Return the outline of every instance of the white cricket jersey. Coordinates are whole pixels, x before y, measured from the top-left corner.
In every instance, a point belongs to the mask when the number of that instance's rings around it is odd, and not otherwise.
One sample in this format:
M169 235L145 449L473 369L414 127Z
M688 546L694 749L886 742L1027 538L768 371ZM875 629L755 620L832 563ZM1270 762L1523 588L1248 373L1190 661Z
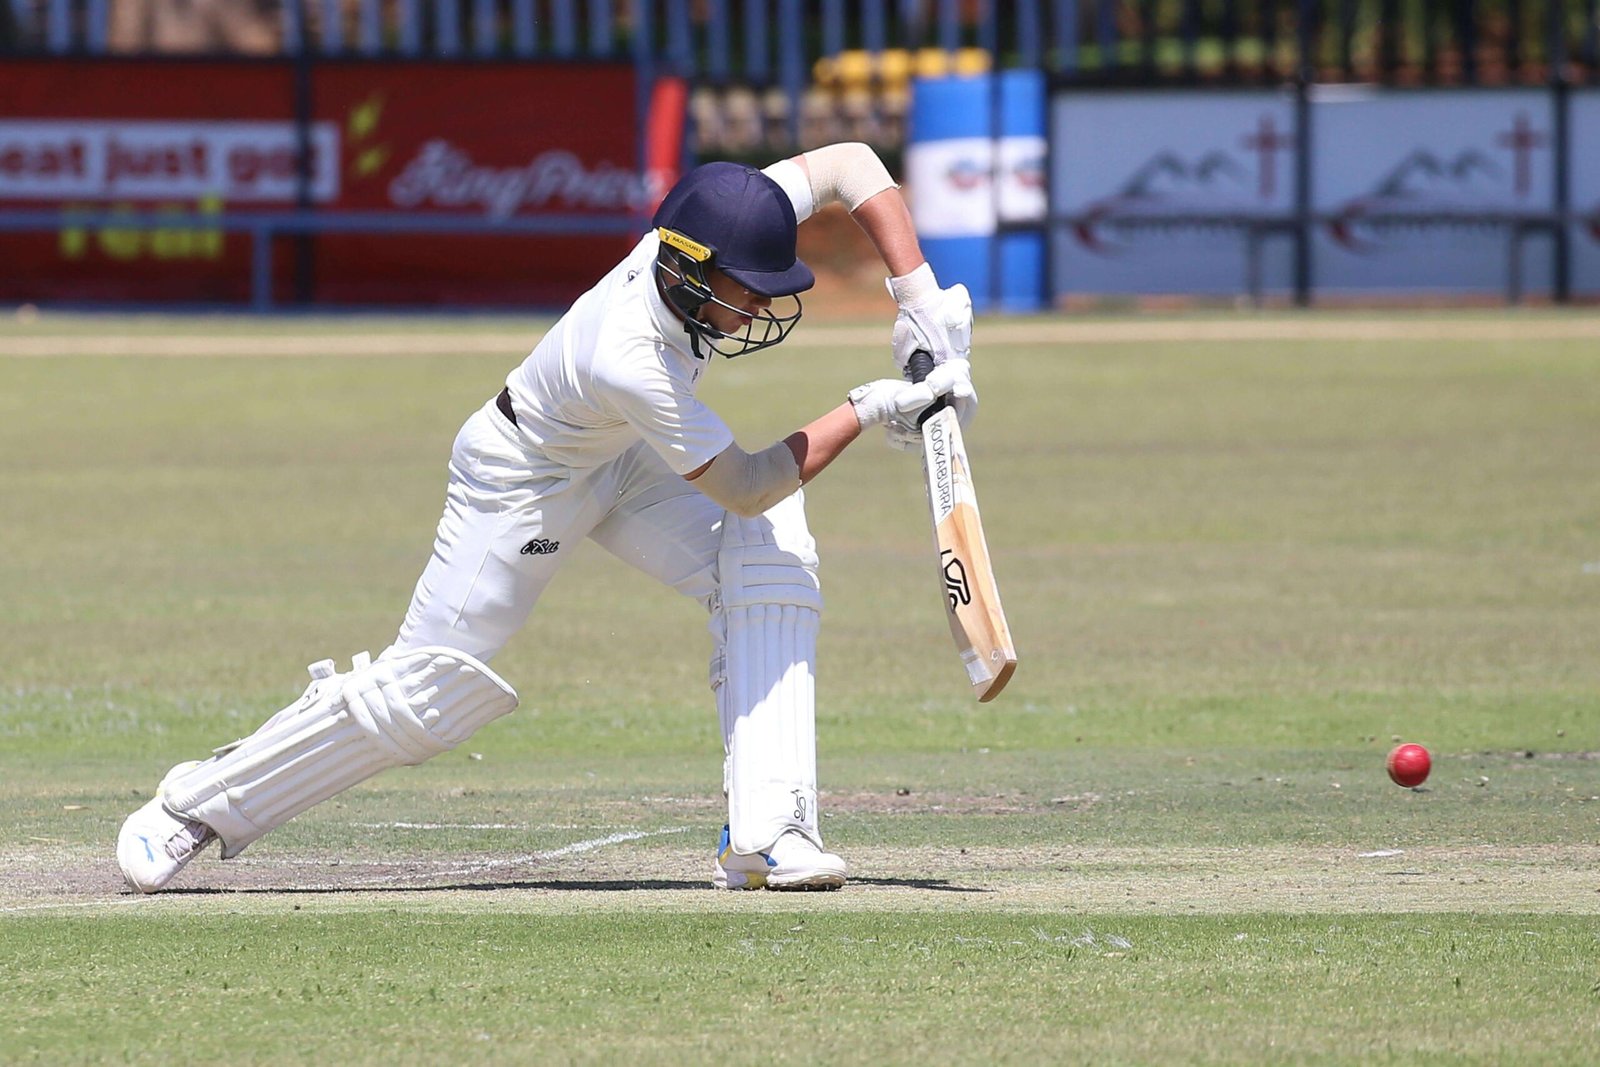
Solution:
M548 460L548 473L586 470L608 462L642 439L678 474L686 474L711 460L735 441L730 428L694 394L710 359L695 359L682 321L669 309L659 291L652 268L660 243L652 231L612 270L574 303L507 380L519 434L535 455L535 472L546 473L536 457Z

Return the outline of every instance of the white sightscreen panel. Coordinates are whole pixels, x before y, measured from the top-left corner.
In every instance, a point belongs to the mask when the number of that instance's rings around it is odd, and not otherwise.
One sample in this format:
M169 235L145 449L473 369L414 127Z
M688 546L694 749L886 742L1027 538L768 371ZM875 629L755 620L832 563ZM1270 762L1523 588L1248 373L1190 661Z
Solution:
M1130 293L1228 295L1246 292L1252 270L1244 231L1223 224L1215 217L1287 214L1292 208L1296 177L1292 97L1275 90L1195 93L1075 90L1057 93L1051 104L1051 198L1057 221L1050 230L1054 295ZM1275 238L1259 246L1258 271L1262 292L1286 292L1292 283L1290 242ZM1172 215L1213 216L1210 222L1169 220Z
M1509 229L1480 222L1427 226L1403 219L1379 220L1373 216L1462 212L1538 213L1551 211L1554 201L1553 119L1550 93L1541 89L1383 91L1327 86L1316 91L1312 108L1313 206L1325 220L1316 227L1312 245L1312 282L1319 293L1502 293L1513 275ZM1523 286L1530 291L1547 291L1552 279L1553 241L1540 236L1526 241L1519 255Z
M1571 278L1572 290L1575 295L1600 296L1600 89L1573 90L1570 99L1570 133L1571 163L1569 178L1570 207L1582 218L1572 229L1570 237L1573 268Z

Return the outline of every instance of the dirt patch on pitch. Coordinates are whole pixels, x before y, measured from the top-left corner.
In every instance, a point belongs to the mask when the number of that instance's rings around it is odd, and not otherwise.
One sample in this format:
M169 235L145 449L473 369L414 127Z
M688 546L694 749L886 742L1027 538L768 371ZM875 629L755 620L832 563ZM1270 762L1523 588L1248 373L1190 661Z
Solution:
M956 908L1069 915L1395 912L1600 913L1600 887L1593 881L1600 845L1433 846L1365 852L1335 847L1286 848L936 847L851 849L852 882L835 894L726 894L708 889L709 855L697 826L578 839L568 846L517 855L466 854L422 859L278 852L260 847L226 864L208 854L183 873L168 892L145 898L127 892L105 852L63 847L14 851L0 859L0 916L131 907L232 912L295 909L511 910L540 913L647 908L676 911L771 910L790 907L907 911Z
M1045 798L1017 793L1002 793L975 795L953 793L913 791L908 788L903 791L875 792L827 793L824 798L824 809L829 812L853 814L908 814L1004 815L1036 813L1066 807L1080 811L1100 798L1095 794Z
M268 839L232 861L220 862L214 847L181 874L173 886L181 896L238 893L336 893L508 889L552 891L619 891L703 889L707 884L711 857L707 829L722 817L724 800L715 796L650 795L590 805L592 812L610 825L567 830L568 843L544 850L507 853L468 852L403 859L360 848L331 853L291 849ZM0 854L0 912L94 905L133 896L125 889L108 845L91 850L53 841ZM1094 794L1044 798L1015 793L972 794L908 791L828 793L823 800L830 815L1025 815L1066 808L1082 810L1100 799ZM641 805L659 814L664 809L687 824L653 830L621 829L636 825ZM896 876L908 886L919 880L915 868L898 862ZM527 827L546 837L550 828ZM362 829L383 828L363 822Z

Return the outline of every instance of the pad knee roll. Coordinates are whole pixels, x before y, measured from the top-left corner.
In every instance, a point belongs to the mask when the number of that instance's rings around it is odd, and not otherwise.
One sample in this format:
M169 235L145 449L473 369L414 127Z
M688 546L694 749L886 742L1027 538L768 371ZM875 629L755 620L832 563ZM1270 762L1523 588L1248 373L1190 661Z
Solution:
M821 846L816 810L814 654L822 604L814 543L805 524L802 495L797 493L755 519L726 515L719 552L719 591L713 602L711 628L717 646L713 656L712 678L726 750L725 787L728 795L730 835L734 851L749 854L769 848L786 829L798 829Z
M224 858L232 857L256 839L309 808L390 767L416 764L453 748L485 724L510 712L517 706L517 694L485 665L459 650L430 646L371 663L359 656L351 673L326 679L254 733L221 754L163 783L163 802L172 811L207 824L222 838Z

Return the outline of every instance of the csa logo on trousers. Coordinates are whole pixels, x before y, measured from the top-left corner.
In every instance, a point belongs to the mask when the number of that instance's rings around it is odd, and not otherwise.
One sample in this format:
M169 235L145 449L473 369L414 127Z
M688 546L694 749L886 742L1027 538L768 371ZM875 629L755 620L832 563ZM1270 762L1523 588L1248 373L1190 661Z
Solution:
M542 555L555 553L560 548L560 542L544 538L536 538L531 540L521 548L520 554L527 555Z

